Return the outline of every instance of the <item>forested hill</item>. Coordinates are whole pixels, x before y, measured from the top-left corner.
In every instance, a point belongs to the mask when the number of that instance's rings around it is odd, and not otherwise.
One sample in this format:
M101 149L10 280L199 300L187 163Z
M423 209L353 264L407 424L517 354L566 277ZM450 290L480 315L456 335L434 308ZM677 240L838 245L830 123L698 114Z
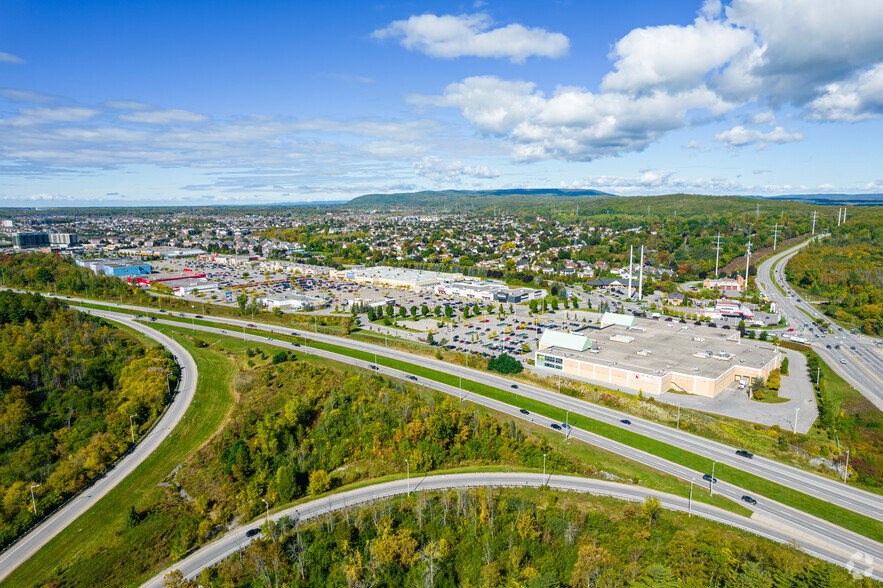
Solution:
M147 349L125 333L105 324L100 320L70 309L57 301L37 295L0 291L0 548L8 544L100 473L130 446L132 431L138 438L160 414L167 397L166 374L175 375L171 358L163 348ZM37 516L33 511L29 486L40 484L35 493ZM130 414L135 426L130 430Z
M407 193L383 194L370 194L357 197L343 206L362 209L373 208L422 209L427 212L445 209L457 209L482 210L495 207L520 207L539 204L550 206L572 206L582 201L614 196L610 194L595 190L539 189L488 190L476 191L461 190L427 191Z

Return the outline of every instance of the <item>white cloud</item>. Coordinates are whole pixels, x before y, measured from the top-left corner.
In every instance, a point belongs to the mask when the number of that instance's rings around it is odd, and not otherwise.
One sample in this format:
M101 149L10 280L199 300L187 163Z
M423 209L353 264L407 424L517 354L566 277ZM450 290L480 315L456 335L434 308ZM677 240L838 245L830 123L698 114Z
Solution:
M614 66L617 70L606 75L601 84L601 90L635 92L660 88L677 91L702 86L708 73L724 66L737 55L753 46L754 37L750 31L719 22L698 18L693 25L679 26L674 25L634 29L615 44L611 57L616 59Z
M5 125L16 127L30 126L45 123L78 122L87 121L99 115L99 111L93 109L82 107L34 107L20 109L17 116L7 119L0 119L0 126Z
M490 17L484 14L460 15L441 15L425 14L393 22L385 28L373 31L372 36L377 39L398 38L402 46L410 50L416 50L433 57L444 58L454 58L466 56L506 58L515 63L522 63L530 56L557 58L567 54L569 47L569 39L561 33L552 33L540 28L528 28L516 23L497 28L491 28L492 24Z
M737 126L729 130L715 135L714 139L727 145L733 147L739 147L757 143L763 146L770 143L788 143L803 140L803 135L799 133L790 133L780 126L771 131L764 133L755 129L747 129L742 126Z
M11 88L0 88L0 96L12 101L28 103L46 103L53 102L56 98L36 91Z
M771 124L775 122L775 114L769 111L756 114L752 119L752 124L759 125L767 123Z
M20 64L24 64L26 62L21 58L12 54L4 52L0 52L0 63Z
M104 105L110 108L118 110L148 110L154 108L148 104L139 101L127 100L113 100L104 102Z
M205 122L209 119L204 115L184 110L176 109L170 109L166 110L138 111L119 116L120 120L137 123L156 125L188 124Z
M440 184L455 184L460 183L464 175L479 179L492 179L500 176L499 170L484 166L465 166L459 161L448 163L437 157L426 157L421 160L414 162L413 167L414 173Z
M813 119L852 122L856 122L870 118L879 117L883 112L883 64L878 64L859 75L855 79L842 83L834 83L826 86L823 94L818 97L810 103L808 117Z
M530 161L552 158L581 161L643 149L665 132L686 126L688 112L701 108L718 115L732 108L707 89L698 89L672 94L660 91L640 96L609 92L596 94L581 88L559 87L549 99L530 82L506 81L492 76L470 77L459 83L450 84L441 97L411 97L412 101L459 108L465 118L481 132L504 136L513 143L512 156L515 161Z
M588 177L584 180L583 185L590 188L605 188L609 189L614 188L654 188L669 185L669 180L676 172L672 170L662 171L655 171L651 169L644 169L639 176L630 177L605 175Z

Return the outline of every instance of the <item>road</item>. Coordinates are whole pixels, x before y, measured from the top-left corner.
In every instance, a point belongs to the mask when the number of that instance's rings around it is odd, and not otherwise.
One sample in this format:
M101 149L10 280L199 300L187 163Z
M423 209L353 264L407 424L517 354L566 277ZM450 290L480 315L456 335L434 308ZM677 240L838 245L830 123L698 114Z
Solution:
M618 426L624 426L619 422L624 419L631 420L630 430L709 459L773 481L782 485L878 520L883 520L883 497L801 469L758 456L748 459L734 455L737 448L703 438L675 428L635 417L609 408L566 396L529 384L519 383L517 389L511 389L512 380L493 374L374 344L341 337L257 323L253 323L256 329L269 333L296 334L303 337L411 363L509 391L515 394L535 399L553 406ZM244 330L249 321L226 318L209 317L214 322ZM348 363L354 362L350 357L335 354L337 360ZM134 311L148 312L143 307L123 306ZM181 325L181 322L171 321L168 323ZM153 311L152 316L164 316ZM109 308L118 306L110 303Z
M308 521L326 513L369 502L409 493L457 488L494 487L537 487L545 483L555 489L606 496L631 501L642 501L648 497L658 497L665 508L692 514L750 532L781 543L793 543L811 555L847 567L851 560L858 573L869 575L876 579L883 579L883 567L865 564L855 567L854 554L820 542L811 537L797 537L780 527L776 522L760 517L748 518L702 503L641 487L588 478L520 472L490 472L417 477L378 484L330 495L273 514L270 518L275 521L286 515L298 522ZM199 549L184 560L158 574L142 585L142 588L161 588L165 574L175 569L180 570L187 579L195 578L202 569L216 564L248 545L252 539L245 536L246 530L263 524L264 518L251 525L235 528L221 538Z
M822 545L832 553L846 554L847 558L855 552L867 553L883 564L883 545L748 490L732 485L721 479L718 471L719 482L714 485L714 492L737 502L746 494L753 495L759 503L751 508L757 516L788 530L793 538L803 538ZM827 497L833 502L836 497L854 508L876 513L883 498L761 458L749 460L738 457L728 450L726 458L718 461L756 468L762 476L804 491L825 492L825 487L818 484L830 483L836 495ZM409 380L510 416L549 428L554 421L541 415L521 413L518 407L472 393L464 393L460 388L421 378L416 379L406 372L321 349L301 346L296 350L368 369L372 366L381 374ZM686 481L701 481L702 473L589 431L573 428L567 436L583 441ZM380 355L421 363L437 369L441 366L461 370L465 368L372 345L325 335L307 334L339 345L343 342L368 346ZM264 336L202 325L190 325L194 331L225 335L290 349L293 344ZM534 390L539 399L577 413L588 403L526 385L519 385L518 392L528 387ZM464 376L504 389L510 380L468 369ZM631 425L615 424L640 429L641 425L658 426L665 433L676 435L682 432L634 418ZM789 474L803 474L815 478L816 486L800 487L806 481L789 478L788 468L794 471ZM688 451L698 450L714 443L693 438ZM874 499L869 504L863 504L850 495L852 490ZM109 318L120 315L110 311L91 310L93 314ZM158 322L187 328L187 324L163 318ZM262 325L269 333L274 327ZM610 411L621 418L626 415ZM277 332L290 333L276 327Z
M142 438L131 452L103 477L57 512L0 555L0 582L14 570L114 488L160 446L162 442L182 418L194 397L198 377L196 363L187 351L173 339L133 319L129 315L113 314L113 320L137 330L166 347L175 357L181 371L181 379L177 393L162 417L146 437Z
M836 372L879 409L883 409L883 349L872 339L863 335L852 333L833 324L834 335L815 337L819 329L812 324L808 314L830 324L831 320L800 296L789 294L794 291L785 283L784 268L790 258L811 241L808 241L784 251L764 261L758 269L757 278L766 296L777 304L779 314L785 318L790 328L808 340L812 340L814 351ZM773 280L787 293L783 294L774 285ZM814 333L808 330L807 324L814 328ZM840 345L839 350L834 347Z

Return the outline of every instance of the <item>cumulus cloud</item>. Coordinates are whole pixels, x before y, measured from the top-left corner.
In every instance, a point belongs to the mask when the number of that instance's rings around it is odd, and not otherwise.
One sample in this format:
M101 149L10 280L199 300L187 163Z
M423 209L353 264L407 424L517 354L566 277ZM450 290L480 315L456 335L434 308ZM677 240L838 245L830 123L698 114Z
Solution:
M878 116L883 112L883 64L877 64L872 68L862 73L853 79L842 83L833 83L826 86L823 93L809 104L808 117L812 119L835 121L856 122Z
M576 87L560 87L548 98L530 82L502 80L493 76L479 76L449 85L441 97L412 97L412 101L459 108L465 118L481 132L504 136L513 143L512 156L515 161L531 161L554 158L578 161L585 161L629 151L640 151L664 133L685 125L688 112L697 108L720 114L732 108L707 89L695 89L677 93L657 92L636 96L618 92L594 93Z
M0 52L0 63L21 64L26 63L23 59L15 55L8 53L4 52Z
M201 123L209 119L206 116L201 114L179 109L167 109L167 110L137 111L126 114L119 117L122 121L154 125L167 125Z
M466 56L506 58L515 63L522 63L530 56L556 58L567 54L569 47L569 38L560 33L549 32L541 28L532 28L517 24L494 28L490 17L485 14L459 15L441 15L426 14L392 22L389 26L373 31L372 36L377 39L397 39L403 47L437 58L456 58Z
M780 126L766 133L755 129L747 129L742 126L737 126L729 130L715 135L714 139L731 147L739 147L754 144L758 144L764 146L770 143L788 143L798 141L802 141L804 138L802 134L789 132Z
M414 173L440 184L456 184L461 182L463 175L479 179L492 179L500 176L499 170L485 166L465 166L460 162L445 162L437 157L426 157L413 164Z
M148 110L154 108L148 104L139 101L127 100L112 100L104 102L104 105L110 108L118 110Z
M585 179L583 184L587 187L600 188L654 188L668 185L670 179L676 172L672 170L662 171L657 171L647 168L640 171L640 175L632 177L604 175L598 176L593 176Z

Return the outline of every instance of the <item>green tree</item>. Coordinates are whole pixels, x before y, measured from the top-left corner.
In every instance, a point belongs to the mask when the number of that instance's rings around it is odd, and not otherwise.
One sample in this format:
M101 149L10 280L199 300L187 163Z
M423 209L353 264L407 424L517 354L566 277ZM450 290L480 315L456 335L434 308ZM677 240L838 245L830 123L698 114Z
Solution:
M276 478L277 484L277 488L281 502L285 503L291 501L295 496L297 492L297 487L295 471L293 467L289 465L283 465L278 468Z
M314 496L328 491L331 487L331 476L324 470L316 470L311 472L309 476L308 493Z

